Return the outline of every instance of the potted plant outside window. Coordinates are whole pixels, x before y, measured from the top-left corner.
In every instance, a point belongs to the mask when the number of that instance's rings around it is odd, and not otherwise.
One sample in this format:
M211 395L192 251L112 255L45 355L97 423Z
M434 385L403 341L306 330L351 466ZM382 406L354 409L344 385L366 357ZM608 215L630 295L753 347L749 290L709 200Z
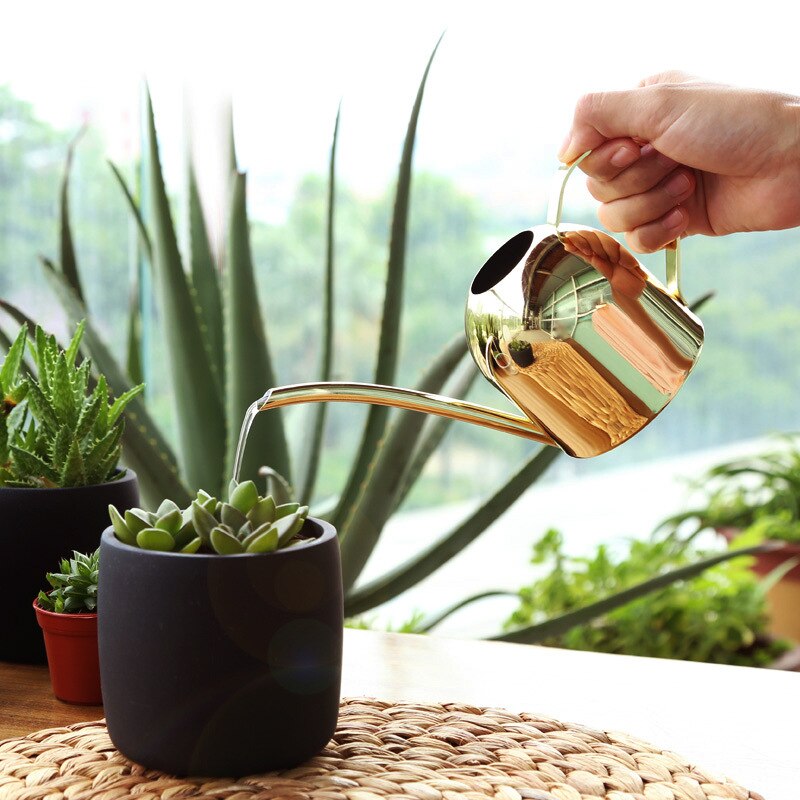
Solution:
M771 633L800 641L800 525L800 438L796 435L784 435L782 446L776 446L764 452L722 463L710 469L701 480L706 492L706 504L672 518L667 522L674 526L693 520L699 530L709 528L715 530L729 542L746 542L767 541L781 545L774 550L756 555L751 568L760 576L774 575L779 578L767 593Z
M112 526L103 533L100 551L99 641L104 707L109 734L117 749L133 761L172 774L226 776L251 774L299 763L317 753L333 735L338 715L341 670L343 607L338 541L332 525L306 516L308 509L291 503L277 506L272 498L260 496L252 480L233 487L228 502L220 502L203 491L185 510L166 500L154 514L135 509L122 513L111 507Z
M54 337L37 326L34 339L28 342L26 325L22 327L0 367L0 520L0 544L7 562L14 566L6 573L6 628L0 640L0 660L45 663L45 652L41 635L30 611L31 599L44 587L43 576L69 549L88 553L96 549L106 522L109 502L125 509L138 504L138 484L134 472L119 468L120 440L124 425L121 415L126 405L143 387L135 387L111 402L105 378L99 375L91 388L91 361L76 363L83 330L81 323L65 351L59 347ZM30 373L24 365L27 341L34 368Z
M89 555L74 551L71 559L61 559L59 572L47 573L46 577L53 590L48 593L41 591L33 604L37 620L43 634L53 692L58 699L69 703L95 705L102 703L97 638L97 592L99 553L99 548Z

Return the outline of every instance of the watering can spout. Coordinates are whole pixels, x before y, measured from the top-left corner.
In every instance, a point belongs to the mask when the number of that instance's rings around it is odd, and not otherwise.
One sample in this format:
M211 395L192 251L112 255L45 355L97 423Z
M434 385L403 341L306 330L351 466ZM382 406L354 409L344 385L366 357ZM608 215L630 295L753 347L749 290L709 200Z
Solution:
M262 411L299 403L320 402L352 402L386 406L432 414L474 424L536 441L540 443L555 446L554 440L535 423L525 417L515 415L477 404L420 391L397 387L365 383L343 382L318 382L296 384L278 387L268 390L258 402L258 410Z

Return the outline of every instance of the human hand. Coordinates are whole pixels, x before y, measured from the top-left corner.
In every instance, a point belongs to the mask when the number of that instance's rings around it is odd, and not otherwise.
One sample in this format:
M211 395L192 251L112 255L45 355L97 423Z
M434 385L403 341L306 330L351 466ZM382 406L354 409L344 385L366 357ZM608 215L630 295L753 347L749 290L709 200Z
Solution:
M593 151L581 164L591 195L601 203L598 214L603 225L613 232L624 232L631 248L640 252L653 252L680 236L693 234L722 235L738 231L782 229L800 225L800 97L710 83L671 71L647 79L633 90L586 94L577 104L571 130L558 157L567 164L589 149Z

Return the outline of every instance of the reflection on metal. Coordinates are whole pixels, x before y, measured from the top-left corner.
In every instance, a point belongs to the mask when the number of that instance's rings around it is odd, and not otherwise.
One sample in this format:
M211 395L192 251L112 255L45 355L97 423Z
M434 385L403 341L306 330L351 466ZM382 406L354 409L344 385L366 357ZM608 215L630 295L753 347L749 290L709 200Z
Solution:
M331 382L318 382L291 385L270 389L258 402L258 410L261 411L297 403L322 402L353 402L389 406L447 417L535 440L544 444L553 445L554 441L529 419L465 401L404 388L363 383Z
M466 314L466 330L470 351L484 375L513 401L565 451L580 458L597 455L616 447L647 425L675 395L696 362L703 343L703 324L683 303L677 290L670 292L641 266L636 258L608 234L588 227L563 224L538 226L511 239L488 260L472 283Z

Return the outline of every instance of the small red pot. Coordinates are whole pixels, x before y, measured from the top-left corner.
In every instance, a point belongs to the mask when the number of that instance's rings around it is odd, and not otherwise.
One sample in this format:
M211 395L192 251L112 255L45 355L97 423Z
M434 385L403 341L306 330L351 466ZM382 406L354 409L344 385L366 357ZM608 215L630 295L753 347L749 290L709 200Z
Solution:
M56 613L40 608L36 599L33 604L39 626L42 630L53 691L57 699L73 704L96 705L102 704L99 663L96 613Z

